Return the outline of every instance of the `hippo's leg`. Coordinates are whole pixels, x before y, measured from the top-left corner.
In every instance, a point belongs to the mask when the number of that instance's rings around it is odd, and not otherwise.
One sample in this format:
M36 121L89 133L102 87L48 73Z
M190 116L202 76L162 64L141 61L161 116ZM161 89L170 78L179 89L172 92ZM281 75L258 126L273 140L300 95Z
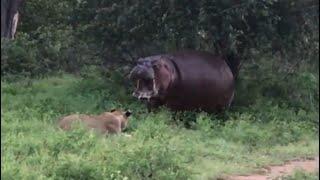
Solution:
M177 119L177 115L178 115L177 111L173 111L171 112L172 118L175 122Z
M151 113L152 111L153 110L159 106L156 106L154 103L150 102L146 102L146 105L148 113Z
M147 109L148 113L151 113L152 109L152 105L149 103L147 103Z
M162 101L158 99L150 99L150 101L146 102L146 106L147 106L148 113L152 112L152 109L155 109L161 106L162 105L163 105Z

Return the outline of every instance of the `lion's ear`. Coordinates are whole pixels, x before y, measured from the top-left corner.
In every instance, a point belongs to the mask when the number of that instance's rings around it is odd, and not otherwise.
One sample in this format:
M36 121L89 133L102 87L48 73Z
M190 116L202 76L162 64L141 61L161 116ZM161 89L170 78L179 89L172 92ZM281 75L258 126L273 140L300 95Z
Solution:
M129 110L125 112L125 116L128 117L133 113Z
M109 111L111 112L115 112L117 110L114 108Z

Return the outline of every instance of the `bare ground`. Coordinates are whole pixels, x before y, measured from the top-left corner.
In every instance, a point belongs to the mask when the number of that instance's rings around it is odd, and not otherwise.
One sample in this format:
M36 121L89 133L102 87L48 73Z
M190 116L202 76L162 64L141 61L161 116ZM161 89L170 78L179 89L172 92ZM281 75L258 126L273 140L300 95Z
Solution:
M275 179L282 176L289 175L293 174L295 170L302 170L310 173L319 171L319 156L313 157L315 158L304 160L298 159L289 161L282 165L273 166L269 166L262 169L257 174L245 175L229 176L221 179L228 180L270 180Z

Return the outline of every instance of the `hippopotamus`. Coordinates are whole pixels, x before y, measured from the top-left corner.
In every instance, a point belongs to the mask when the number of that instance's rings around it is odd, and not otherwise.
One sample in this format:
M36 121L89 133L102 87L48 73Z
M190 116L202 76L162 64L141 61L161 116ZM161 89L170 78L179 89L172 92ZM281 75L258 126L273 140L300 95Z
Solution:
M234 59L212 54L204 51L186 50L188 51L180 51L171 53L152 56L138 59L137 64L131 71L129 77L136 85L133 96L146 103L150 113L151 108L155 108L163 105L174 111L186 111L201 110L209 112L220 112L228 108L233 100L235 92L235 79L240 62Z

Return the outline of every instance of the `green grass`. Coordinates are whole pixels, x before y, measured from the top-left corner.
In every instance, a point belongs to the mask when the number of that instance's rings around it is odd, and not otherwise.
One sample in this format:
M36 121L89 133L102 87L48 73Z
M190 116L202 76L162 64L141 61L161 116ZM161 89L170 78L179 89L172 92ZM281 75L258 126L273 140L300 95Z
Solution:
M301 171L296 171L291 175L284 176L283 175L282 180L318 180L319 178L319 172L315 173L309 173Z
M318 154L318 130L311 119L319 116L318 112L298 111L265 102L259 104L232 110L224 117L220 117L203 113L186 114L181 116L182 121L174 121L170 112L165 109L161 109L154 113L148 114L144 106L131 97L123 82L114 77L110 78L97 78L82 79L67 75L38 80L23 80L15 83L1 82L1 177L5 179L138 179L203 179L216 178L226 174L245 174L253 171L268 164L277 164L289 159L299 157L311 157ZM70 132L63 132L57 128L57 120L60 116L77 112L95 114L108 110L115 107L133 110L133 114L127 132L133 137L117 136L103 137L91 132L87 132L81 129ZM190 129L184 128L183 121L195 121Z

